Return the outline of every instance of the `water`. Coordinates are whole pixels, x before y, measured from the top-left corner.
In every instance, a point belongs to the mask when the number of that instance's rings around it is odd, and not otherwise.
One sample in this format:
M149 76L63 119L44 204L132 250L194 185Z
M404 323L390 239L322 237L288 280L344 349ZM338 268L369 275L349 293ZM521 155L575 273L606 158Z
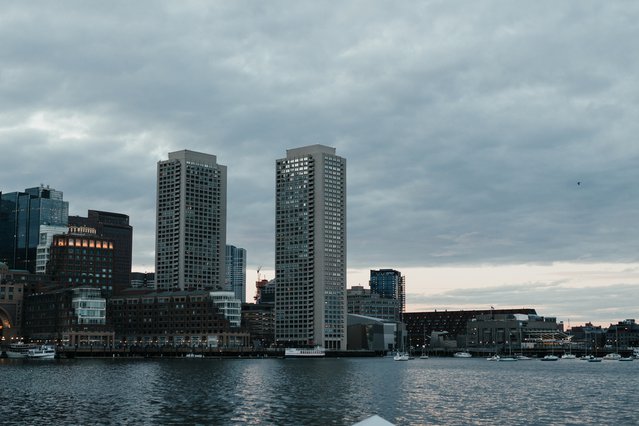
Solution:
M483 359L434 358L397 363L390 358L360 358L328 359L96 359L41 361L1 359L0 364L0 425L46 423L57 424L197 424L208 425L261 424L284 425L349 425L376 414L398 425L440 424L451 425L577 425L586 424L609 425L639 425L639 409L636 403L638 386L639 361L590 363L578 360L549 362L535 360L510 363L489 362Z

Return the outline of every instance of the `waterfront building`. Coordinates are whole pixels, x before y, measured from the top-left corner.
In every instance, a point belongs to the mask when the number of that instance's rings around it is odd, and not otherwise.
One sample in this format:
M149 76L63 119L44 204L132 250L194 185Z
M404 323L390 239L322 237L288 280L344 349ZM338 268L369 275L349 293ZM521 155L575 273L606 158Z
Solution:
M78 287L87 287L98 288L106 295L114 294L113 270L114 266L114 247L115 243L112 239L101 237L86 231L96 232L92 229L84 229L84 233L72 233L54 236L50 252L50 260L48 264L48 271L53 281L58 286L67 288Z
M276 342L287 347L320 345L329 350L346 349L346 160L336 155L335 149L320 144L287 150L287 157L276 161L275 265L276 295Z
M0 262L0 344L8 343L22 335L22 325L23 299L25 291L25 283L23 282L14 280L13 276L10 272L8 266L4 263Z
M37 249L40 241L41 226L67 227L68 222L68 202L63 200L63 193L42 184L40 187L28 188L24 192L0 193L0 262L6 263L10 269L27 270L33 274L36 270Z
M123 345L190 346L202 346L218 348L237 347L248 347L250 339L248 333L231 326L230 323L218 309L207 290L160 292L137 290L127 290L121 294L110 298L108 302L108 320L113 325L118 342Z
M378 270L370 270L370 279L369 283L371 292L379 295L384 298L397 300L399 304L399 321L401 321L402 316L405 311L405 301L406 297L405 292L405 277L398 271L391 269L380 269Z
M568 337L563 331L563 325L557 322L555 317L545 317L534 314L511 313L507 314L493 312L489 314L478 315L467 322L467 335L466 339L468 348L484 348L497 353L505 353L530 349L561 349L561 343Z
M223 290L225 275L227 173L226 166L217 164L217 156L185 150L169 153L169 160L158 162L157 176L156 265L155 269L157 290L193 290L200 289Z
M241 300L243 304L246 300L246 250L232 245L226 245L226 283L225 287L227 291L232 291L237 299Z
M370 289L366 289L362 286L354 286L347 290L347 308L348 314L363 315L361 316L372 317L388 321L400 322L401 312L400 300L395 298L388 298L384 297L379 294L374 292Z
M606 331L606 347L613 350L626 349L633 347L639 348L639 324L636 323L634 319L625 319L627 320L620 321L616 324L611 324Z
M27 295L24 301L24 335L28 340L44 343L53 343L68 346L105 346L112 345L114 341L114 334L112 329L106 325L106 300L101 294L101 290L97 288L82 287L67 289L61 289Z
M56 226L40 225L40 238L38 246L37 244L36 257L36 265L35 274L47 274L47 266L50 259L50 250L54 236L64 234L68 232L68 228L64 226Z
M397 347L396 342L399 324L393 320L389 320L348 313L347 350L368 350L384 352L393 350Z
M130 287L136 289L155 289L155 274L152 272L131 272L131 282Z
M252 344L254 348L267 348L274 344L275 340L275 317L273 304L260 304L244 303L242 306L242 326L250 333Z
M93 229L95 236L107 238L113 242L113 255L112 278L114 291L117 292L129 286L132 263L132 251L133 229L129 222L129 216L124 214L94 210L88 210L87 217L75 216L69 216L69 227L71 231L80 232L81 228Z
M421 348L430 344L430 337L433 332L446 332L445 336L446 340L451 340L458 341L460 347L466 347L467 323L473 319L481 315L504 314L525 314L536 315L536 310L529 308L521 308L519 309L494 309L445 311L419 312L408 312L403 315L403 321L406 325L408 336L408 345L412 346L416 348Z
M208 294L217 308L224 316L228 320L231 327L240 327L241 323L241 308L242 302L236 298L234 292L230 291L215 291Z

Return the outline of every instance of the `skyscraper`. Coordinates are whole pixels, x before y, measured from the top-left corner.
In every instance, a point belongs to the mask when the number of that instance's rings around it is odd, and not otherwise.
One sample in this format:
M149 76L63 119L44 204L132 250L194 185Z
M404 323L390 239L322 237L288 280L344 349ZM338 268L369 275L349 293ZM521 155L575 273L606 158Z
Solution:
M246 250L232 245L226 245L226 290L234 292L235 298L240 300L242 303L246 303Z
M321 345L328 349L346 349L346 160L336 155L334 148L321 145L314 145L287 150L287 157L276 161L276 238L275 253L276 295L275 299L276 315L276 341L286 346Z
M42 184L40 187L28 188L24 192L0 193L0 262L6 262L10 269L23 269L35 274L36 266L36 257L37 248L40 242L40 226L66 227L68 223L68 202L63 201L63 193Z
M405 277L401 275L401 272L391 269L381 269L379 270L370 270L370 281L369 281L371 292L378 294L382 297L392 299L398 300L400 312L399 318L401 319L405 310Z
M132 242L133 230L129 223L129 216L124 214L93 210L89 210L86 218L79 216L69 216L69 228L78 228L85 227L94 229L97 236L112 239L114 243L113 254L113 267L112 276L113 290L116 292L130 286L132 261Z
M227 171L226 166L217 164L216 156L187 150L169 153L169 160L158 162L157 181L156 256L156 285L158 289L169 290L206 289L223 290L225 276L226 216L226 203Z

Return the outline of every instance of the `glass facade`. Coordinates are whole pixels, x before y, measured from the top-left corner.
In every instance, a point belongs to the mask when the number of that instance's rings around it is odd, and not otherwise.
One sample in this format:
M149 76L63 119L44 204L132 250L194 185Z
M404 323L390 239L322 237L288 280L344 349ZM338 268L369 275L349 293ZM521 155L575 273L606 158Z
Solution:
M26 189L22 192L16 192L4 194L0 194L0 260L8 264L11 269L22 269L35 273L36 267L36 261L37 247L40 242L40 229L41 225L56 226L68 226L68 202L63 201L63 192L43 186Z
M400 305L400 318L405 311L405 277L398 271L390 269L382 269L378 270L370 270L370 288L372 292L380 295L381 297L398 300Z
M226 290L231 291L235 294L235 297L244 303L246 300L246 250L232 245L226 245Z

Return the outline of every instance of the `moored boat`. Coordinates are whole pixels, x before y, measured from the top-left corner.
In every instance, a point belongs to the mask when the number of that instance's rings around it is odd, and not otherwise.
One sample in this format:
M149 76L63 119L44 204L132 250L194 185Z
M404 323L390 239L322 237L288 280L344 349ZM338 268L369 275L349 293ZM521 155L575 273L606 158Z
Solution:
M618 360L622 358L622 357L620 354L616 353L608 353L610 354L606 354L603 358L603 360Z
M26 358L29 350L38 348L38 346L34 344L26 344L22 342L10 344L8 348L5 352L8 358Z
M56 354L55 348L50 345L44 345L34 349L29 349L27 353L27 358L32 359L54 359Z
M285 357L291 358L298 357L306 358L317 357L325 357L325 348L317 346L313 348L285 348Z
M393 359L396 361L408 361L410 358L408 354L403 352L397 352Z
M472 356L469 352L463 351L459 351L461 352L457 352L452 355L456 358L471 358Z
M555 361L559 360L559 357L555 355L547 355L542 358L541 357L541 361Z

